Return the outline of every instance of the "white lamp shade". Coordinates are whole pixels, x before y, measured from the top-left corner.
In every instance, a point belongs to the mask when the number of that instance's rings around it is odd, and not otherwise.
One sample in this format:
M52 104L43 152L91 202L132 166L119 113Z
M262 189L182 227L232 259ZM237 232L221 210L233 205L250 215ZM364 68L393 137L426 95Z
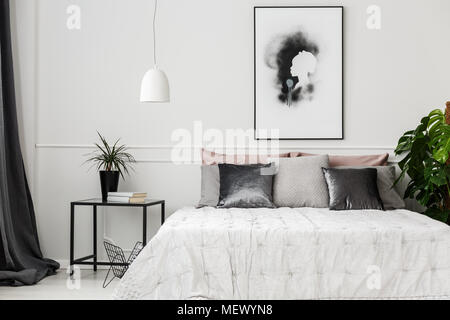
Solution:
M155 67L146 72L143 78L141 85L140 102L169 102L170 98L169 89L169 85L168 80L164 72Z

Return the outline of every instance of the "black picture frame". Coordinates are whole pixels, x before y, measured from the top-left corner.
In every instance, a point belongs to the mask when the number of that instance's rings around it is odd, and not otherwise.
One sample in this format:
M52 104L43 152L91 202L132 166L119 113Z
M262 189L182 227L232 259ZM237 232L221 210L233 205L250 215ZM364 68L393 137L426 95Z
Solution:
M344 6L253 6L253 22L254 40L253 38L254 46L253 62L254 66L254 76L253 80L254 94L253 98L254 100L254 139L258 141L263 140L331 140L335 141L344 140L344 95L345 91L344 89L345 85L344 80L344 65L344 20ZM341 55L342 59L341 63L342 69L341 83L342 89L341 87L342 92L341 111L342 118L341 119L341 137L321 138L280 138L276 139L268 138L257 138L257 120L256 116L257 108L256 76L257 78L256 67L256 10L261 8L336 8L341 9L341 48L342 53Z

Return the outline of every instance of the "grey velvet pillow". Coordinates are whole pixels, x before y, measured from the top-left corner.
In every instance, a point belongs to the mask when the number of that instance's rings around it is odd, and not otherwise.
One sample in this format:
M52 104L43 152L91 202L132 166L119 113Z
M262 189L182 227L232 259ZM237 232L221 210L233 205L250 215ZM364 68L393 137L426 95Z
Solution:
M328 155L321 155L319 156L314 156L291 158L280 158L279 161L278 173L274 177L273 197L275 205L279 207L310 207L323 208L328 207L329 199L327 185L322 172L322 167L328 167Z
M197 206L199 208L207 206L211 206L213 207L217 206L219 200L220 188L220 178L218 165L201 165L201 198Z
M367 209L384 210L382 201L380 197L377 185L377 170L373 168L353 169L347 168L322 168L328 186L329 194L329 208L332 210L356 210Z
M270 170L272 164L262 165L264 164L246 165L219 164L220 184L220 193L217 208L231 208L235 207L240 208L274 208L272 201L272 187L274 170Z
M377 168L377 184L380 196L383 203L384 209L388 210L399 209L405 208L405 202L395 189L396 188L392 188L396 178L395 175L395 166L389 166L357 167L354 166L350 167L347 166L337 167L338 168Z

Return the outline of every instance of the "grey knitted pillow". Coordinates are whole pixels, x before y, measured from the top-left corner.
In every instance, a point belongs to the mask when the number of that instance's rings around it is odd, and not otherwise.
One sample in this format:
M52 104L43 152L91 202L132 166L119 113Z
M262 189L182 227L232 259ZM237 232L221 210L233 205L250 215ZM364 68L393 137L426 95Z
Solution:
M273 196L274 204L279 207L310 207L323 208L328 207L329 199L327 185L322 171L322 167L328 168L328 155L291 158L280 158L278 172L274 177Z
M204 206L210 206L214 207L218 205L220 190L220 177L218 165L201 165L201 198L196 208L206 207Z

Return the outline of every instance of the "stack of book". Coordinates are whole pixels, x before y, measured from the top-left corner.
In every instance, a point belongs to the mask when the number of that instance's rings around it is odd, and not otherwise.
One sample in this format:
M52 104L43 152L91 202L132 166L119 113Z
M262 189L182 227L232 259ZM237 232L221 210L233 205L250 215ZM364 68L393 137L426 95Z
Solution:
M144 203L147 193L143 192L108 192L107 202L132 203Z

